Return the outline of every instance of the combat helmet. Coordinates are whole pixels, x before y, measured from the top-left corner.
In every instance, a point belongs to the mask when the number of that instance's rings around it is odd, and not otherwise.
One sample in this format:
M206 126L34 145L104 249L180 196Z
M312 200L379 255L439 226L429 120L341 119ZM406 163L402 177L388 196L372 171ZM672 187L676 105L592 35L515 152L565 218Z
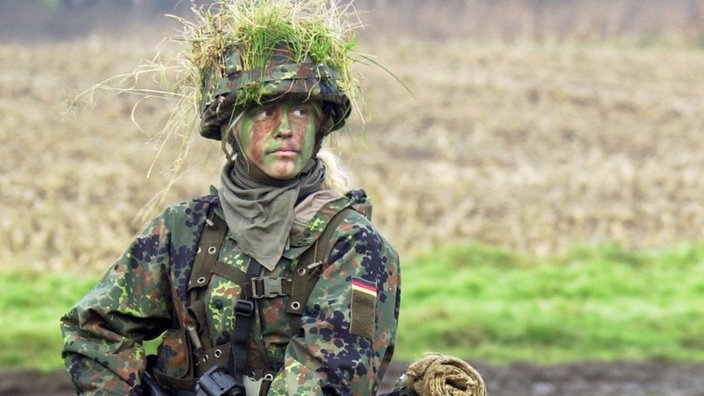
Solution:
M194 58L202 59L209 54L212 59L201 64L201 114L200 133L203 137L216 140L222 140L222 126L227 124L238 114L250 106L261 105L285 96L294 96L319 102L323 111L323 119L319 130L324 134L340 129L351 112L352 103L348 94L354 89L350 72L352 41L342 35L338 25L329 25L330 18L325 13L330 11L320 7L326 2L316 1L286 0L253 2L249 1L223 0L221 6L226 6L214 17L220 37L212 40L218 46L208 49L203 49L203 42L194 42Z

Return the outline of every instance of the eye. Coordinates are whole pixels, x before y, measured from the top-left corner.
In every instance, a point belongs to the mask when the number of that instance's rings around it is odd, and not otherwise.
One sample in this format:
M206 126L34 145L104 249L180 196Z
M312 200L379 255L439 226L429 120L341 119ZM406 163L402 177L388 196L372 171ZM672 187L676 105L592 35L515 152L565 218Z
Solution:
M310 116L311 112L309 106L301 106L293 108L290 112L291 116L298 118L305 118Z
M270 107L262 107L257 109L253 111L253 116L255 120L260 121L266 120L271 118L274 116L274 112L272 108Z

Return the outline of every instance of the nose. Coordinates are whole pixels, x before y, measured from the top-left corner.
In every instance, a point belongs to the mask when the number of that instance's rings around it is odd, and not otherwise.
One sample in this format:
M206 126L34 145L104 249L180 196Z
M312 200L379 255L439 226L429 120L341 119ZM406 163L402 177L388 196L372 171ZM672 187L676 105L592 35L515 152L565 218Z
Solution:
M287 138L291 136L292 132L289 121L287 116L284 115L281 119L281 120L276 130L276 132L275 136L278 138Z

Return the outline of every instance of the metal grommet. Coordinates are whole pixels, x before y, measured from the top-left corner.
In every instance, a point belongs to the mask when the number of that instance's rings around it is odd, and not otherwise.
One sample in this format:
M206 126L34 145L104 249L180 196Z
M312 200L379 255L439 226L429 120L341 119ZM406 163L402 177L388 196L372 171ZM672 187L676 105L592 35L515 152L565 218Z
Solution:
M248 376L251 378L256 378L256 373L252 371L250 371Z
M295 310L298 310L301 306L300 302L296 301L292 301L290 305L291 308Z
M209 357L206 353L202 358L202 360L204 363L208 361L209 359Z
M214 356L215 358L219 358L222 354L222 351L220 349L216 349L214 352Z
M305 275L306 271L307 270L303 267L299 267L297 270L298 275L302 276Z
M201 251L202 250L200 246L197 248L197 250L196 254L199 254Z
M274 376L272 375L274 374L268 373L265 375L264 375L263 379L267 381L273 381Z
M214 246L210 246L208 249L208 254L213 255L217 252L217 247Z
M206 282L206 278L202 276L198 278L197 279L197 283L202 284Z

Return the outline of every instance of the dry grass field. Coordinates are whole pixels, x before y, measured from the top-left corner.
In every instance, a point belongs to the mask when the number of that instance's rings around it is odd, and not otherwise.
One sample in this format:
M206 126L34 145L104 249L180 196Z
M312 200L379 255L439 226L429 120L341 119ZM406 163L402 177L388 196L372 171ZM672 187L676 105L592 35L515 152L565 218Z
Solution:
M370 127L371 147L378 147L393 160L374 163L366 179L374 196L392 196L384 202L387 218L382 219L403 246L425 247L435 243L467 238L543 254L576 244L612 240L634 248L645 248L689 240L702 240L701 180L703 138L704 74L701 69L702 53L686 51L517 46L478 46L460 42L434 47L408 44L394 65L416 93L418 100L392 102L379 96L392 90L372 90L373 106L384 110ZM380 177L384 168L403 177L392 177L390 183ZM392 182L403 179L416 181L412 184Z
M376 222L405 256L440 244L476 241L545 255L577 244L613 241L632 248L649 248L704 239L704 178L704 136L704 52L696 50L657 47L644 49L589 45L483 44L469 41L433 42L404 40L372 42L364 48L405 82L413 96L378 67L361 67L368 108L366 126L357 119L336 140L340 151L374 201ZM134 215L164 185L169 176L162 165L147 179L147 172L156 154L154 143L129 120L138 96L102 95L94 104L67 115L65 106L72 95L112 75L130 71L140 59L152 56L154 46L134 46L134 42L96 39L63 44L0 47L0 121L2 168L0 175L0 203L4 209L0 225L0 238L7 247L0 251L2 269L14 267L45 269L102 269L121 252L140 225ZM217 143L195 141L188 171L171 191L167 203L206 193L209 183L217 183L221 155ZM144 101L135 113L145 130L154 132L168 102Z
M375 204L374 220L405 257L443 244L477 241L544 256L580 244L615 242L630 248L642 249L704 240L704 179L699 176L704 168L704 52L691 45L664 45L582 44L569 40L534 40L536 33L513 35L514 40L472 40L445 34L439 41L431 28L416 35L399 34L363 41L362 48L404 81L412 94L379 67L359 66L367 104L365 125L356 117L334 142ZM123 94L98 96L93 105L67 111L67 103L79 92L108 77L131 71L141 60L153 57L158 40L93 36L64 43L7 44L0 46L0 156L0 203L4 210L0 222L0 269L75 270L100 271L119 255L142 223L134 215L166 184L172 145L147 178L157 147L152 139L170 103ZM217 184L222 155L217 144L196 139L189 157L188 172L180 177L163 205L207 193L208 184ZM517 18L515 29L541 25L556 29L570 19L555 12ZM613 20L598 25L591 32L628 31ZM700 13L690 15L692 29L701 29L702 2L690 2ZM483 8L486 18L512 11L510 0L501 8ZM575 14L574 26L588 25L590 14L586 8ZM387 19L389 29L401 30L402 16L397 13ZM133 107L139 102L135 115L144 131L140 131L131 120ZM422 10L408 18L438 17Z

